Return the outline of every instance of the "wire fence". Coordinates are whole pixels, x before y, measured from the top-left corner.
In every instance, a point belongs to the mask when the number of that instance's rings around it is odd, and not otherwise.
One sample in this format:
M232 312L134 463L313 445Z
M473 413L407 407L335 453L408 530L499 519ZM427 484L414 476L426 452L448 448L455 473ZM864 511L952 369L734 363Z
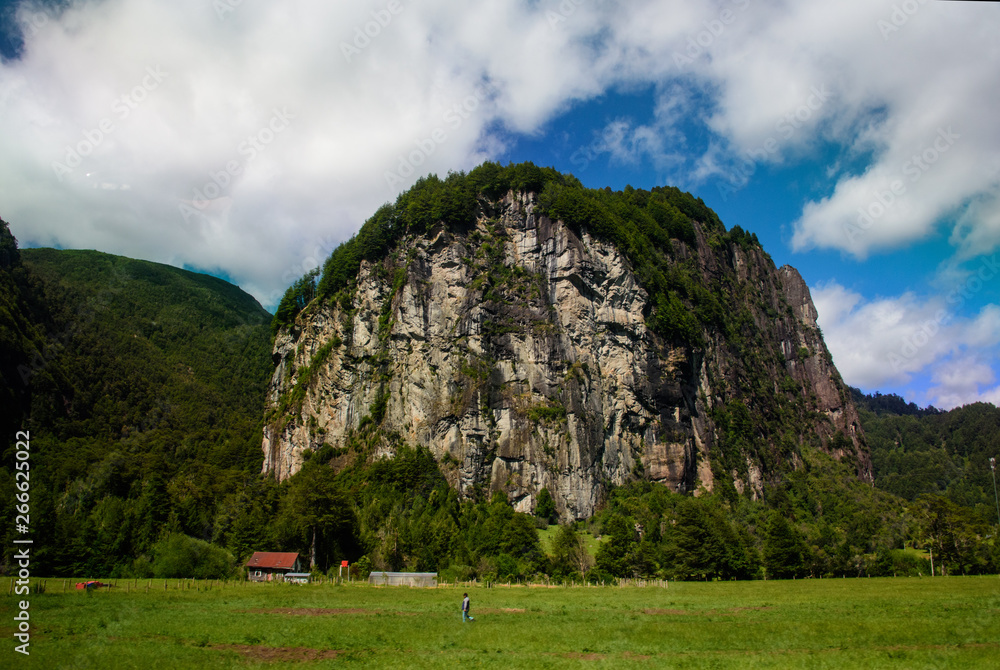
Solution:
M311 585L344 586L376 588L406 587L413 588L549 588L668 588L670 581L655 579L618 579L595 583L563 581L547 579L535 580L482 581L477 579L441 581L434 573L373 573L369 579L345 579L320 575L312 576L307 583ZM257 587L272 588L299 586L304 584L277 579L270 581L257 581L245 579L175 579L111 578L106 580L55 578L32 579L31 594L82 592L147 593L158 591L206 591ZM17 579L12 577L9 581L8 595L13 595Z

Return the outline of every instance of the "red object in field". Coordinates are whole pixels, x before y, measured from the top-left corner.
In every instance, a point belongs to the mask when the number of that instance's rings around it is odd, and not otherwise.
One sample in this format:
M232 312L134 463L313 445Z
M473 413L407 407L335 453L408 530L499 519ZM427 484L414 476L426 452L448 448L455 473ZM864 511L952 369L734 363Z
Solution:
M94 589L102 587L110 587L110 586L94 580L85 582L76 583L76 589L80 590L87 589Z
M347 560L343 560L341 565L343 566L341 567L348 567L349 563Z

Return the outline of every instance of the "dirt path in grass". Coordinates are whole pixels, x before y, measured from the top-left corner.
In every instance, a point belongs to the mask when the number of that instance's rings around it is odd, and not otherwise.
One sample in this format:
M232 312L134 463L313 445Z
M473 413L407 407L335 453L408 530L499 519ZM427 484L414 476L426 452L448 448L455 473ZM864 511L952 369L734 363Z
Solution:
M684 615L705 616L730 616L741 612L752 611L765 611L773 609L769 606L760 606L756 607L740 607L730 608L726 610L710 610L692 611L677 609L656 609L652 608L643 610L646 615L671 615L680 616Z
M418 616L422 613L365 609L359 608L257 608L248 610L236 610L240 613L265 614L277 614L295 616L318 616L341 615L375 615Z
M256 614L277 614L306 616L339 615L375 614L375 611L358 608L256 608L258 609L245 610L245 612Z
M268 662L289 662L322 660L335 658L345 652L338 650L321 650L312 648L296 647L269 647L258 645L221 644L211 645L211 649L234 651L246 658Z

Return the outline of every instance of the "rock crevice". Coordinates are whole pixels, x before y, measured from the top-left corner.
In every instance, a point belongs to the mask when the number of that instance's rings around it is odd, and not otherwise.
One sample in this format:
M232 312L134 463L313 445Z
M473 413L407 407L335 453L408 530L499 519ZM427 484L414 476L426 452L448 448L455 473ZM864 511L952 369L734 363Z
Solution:
M594 512L609 487L637 479L658 481L677 491L712 490L720 473L739 490L760 495L769 463L782 453L773 436L759 430L739 444L720 422L733 403L743 403L753 416L757 389L746 386L749 362L722 331L706 327L703 346L669 343L648 329L649 299L626 258L615 246L535 213L533 195L511 193L470 231L437 230L428 235L406 237L383 263L362 263L349 309L339 302L313 303L276 336L268 418L263 438L264 470L284 479L298 471L306 454L328 445L338 449L355 449L359 432L376 428L382 436L370 457L389 456L400 442L428 447L462 495L504 490L520 511L532 511L538 491L548 488L563 519L585 518ZM860 475L871 476L855 410L822 342L808 289L794 268L776 269L763 251L715 251L701 234L696 248L677 242L679 258L694 266L707 286L740 286L722 298L743 310L768 353L774 395L812 423L798 427L798 444L810 441L857 461Z

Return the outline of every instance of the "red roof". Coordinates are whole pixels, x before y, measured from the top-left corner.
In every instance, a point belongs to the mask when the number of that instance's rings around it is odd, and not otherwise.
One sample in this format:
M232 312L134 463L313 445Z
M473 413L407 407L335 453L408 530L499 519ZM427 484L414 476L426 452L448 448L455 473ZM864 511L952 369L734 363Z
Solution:
M284 569L290 570L294 568L295 563L298 558L298 553L290 552L255 552L246 564L246 567L261 568Z

